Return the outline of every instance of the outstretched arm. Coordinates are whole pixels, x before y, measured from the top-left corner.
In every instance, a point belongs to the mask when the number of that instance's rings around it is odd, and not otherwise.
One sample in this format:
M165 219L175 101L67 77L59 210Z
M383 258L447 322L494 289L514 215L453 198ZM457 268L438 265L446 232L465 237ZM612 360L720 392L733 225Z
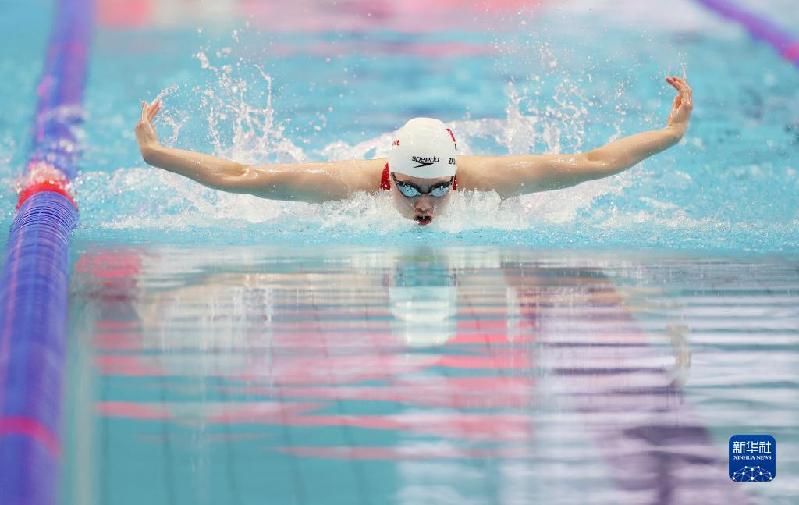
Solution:
M185 176L209 187L235 193L247 193L271 199L316 202L345 199L356 191L371 191L377 189L384 160L358 160L322 163L273 164L257 167L244 164L196 152L162 146L159 142L152 121L160 110L161 102L157 101L150 104L143 102L141 116L135 130L142 157L149 164Z
M549 155L529 155L494 157L463 157L458 159L459 171L459 182L465 189L496 190L502 197L507 197L572 186L588 180L598 179L624 171L650 156L666 149L679 142L687 128L692 108L692 91L684 79L669 76L666 81L678 91L666 126L662 129L644 132L616 140L604 146L584 153Z

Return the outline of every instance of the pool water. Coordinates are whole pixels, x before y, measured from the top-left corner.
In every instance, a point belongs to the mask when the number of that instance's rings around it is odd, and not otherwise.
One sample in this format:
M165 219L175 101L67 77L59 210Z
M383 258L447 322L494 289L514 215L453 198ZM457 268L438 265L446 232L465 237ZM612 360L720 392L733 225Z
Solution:
M799 265L799 71L770 49L692 1L599 0L459 2L313 1L282 4L244 0L199 3L100 0L85 98L84 151L73 187L82 217L73 238L69 365L62 502L66 504L185 503L794 503L799 493L796 451ZM669 74L686 75L695 91L693 124L682 143L619 175L570 188L502 201L493 193L457 193L448 214L424 229L401 219L385 195L358 195L348 201L314 206L219 193L143 164L132 134L141 99L162 97L166 103L157 125L164 143L253 163L384 156L393 130L415 115L435 116L451 125L465 154L569 152L590 149L617 137L664 125L674 93L662 79ZM47 0L12 0L0 4L0 200L0 225L12 220L16 182L23 169L53 5ZM739 433L772 433L779 445L778 477L768 484L736 485L727 476L727 439ZM791 1L742 2L799 34Z
M450 245L498 244L544 248L674 249L713 252L795 252L799 245L798 174L799 72L769 47L752 41L745 31L688 0L669 4L575 0L567 2L495 2L492 7L438 7L424 15L417 2L366 6L350 1L346 9L309 1L281 10L248 2L225 4L226 16L210 8L189 10L166 0L146 18L124 14L123 3L100 1L97 28L86 95L85 150L74 187L82 215L76 241L108 243L193 243L392 244L435 242ZM464 153L493 154L584 150L603 144L614 137L664 125L673 94L662 78L669 73L686 74L696 92L693 125L681 144L622 174L559 191L540 193L502 202L493 194L464 194L455 199L450 215L423 232L397 217L385 195L320 206L267 201L216 192L142 164L133 135L140 100L163 96L166 105L158 126L165 143L253 162L360 158L384 155L391 131L418 114L438 117L452 125ZM7 112L1 140L6 223L12 218L14 180L23 164L34 103L33 90L44 52L50 3L36 0L37 10L18 0L3 5L3 76L0 103ZM780 19L784 2L759 6L764 14Z
M69 433L73 433L66 470L66 503L209 503L349 504L354 503L542 503L661 504L794 503L799 482L796 369L799 364L799 262L765 258L610 255L484 247L452 248L331 248L322 254L312 249L190 248L164 246L84 251L75 266L72 321ZM778 478L765 485L734 484L727 475L727 439L738 433L771 433L778 442Z

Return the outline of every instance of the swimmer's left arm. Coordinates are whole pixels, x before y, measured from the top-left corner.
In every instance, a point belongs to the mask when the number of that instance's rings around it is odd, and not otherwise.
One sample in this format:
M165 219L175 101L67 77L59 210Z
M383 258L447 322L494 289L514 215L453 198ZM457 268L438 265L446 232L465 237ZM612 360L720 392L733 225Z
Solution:
M664 150L679 142L687 128L692 108L692 92L686 81L676 77L668 77L666 81L678 91L665 128L640 133L614 141L604 146L584 153L543 155L528 155L493 157L458 157L459 185L465 189L496 190L502 198L572 186L585 181L603 178L624 171L648 157Z

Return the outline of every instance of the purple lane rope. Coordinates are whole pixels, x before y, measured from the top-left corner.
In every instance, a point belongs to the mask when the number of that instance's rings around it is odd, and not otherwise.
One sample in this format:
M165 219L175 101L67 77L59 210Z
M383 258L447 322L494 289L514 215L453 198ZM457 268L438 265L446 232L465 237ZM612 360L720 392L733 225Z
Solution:
M780 56L799 67L799 38L780 26L775 22L753 12L749 11L729 0L694 0L698 3L722 16L743 26L752 37L770 45L778 52Z
M68 246L70 233L77 222L78 212L66 185L74 176L80 151L76 133L82 121L82 101L93 21L93 0L59 0L57 5L41 80L37 88L38 102L34 121L26 181L19 197L18 210L11 226L0 288L0 502L4 505L42 505L55 503L60 452L61 409L67 326L67 295L69 272Z

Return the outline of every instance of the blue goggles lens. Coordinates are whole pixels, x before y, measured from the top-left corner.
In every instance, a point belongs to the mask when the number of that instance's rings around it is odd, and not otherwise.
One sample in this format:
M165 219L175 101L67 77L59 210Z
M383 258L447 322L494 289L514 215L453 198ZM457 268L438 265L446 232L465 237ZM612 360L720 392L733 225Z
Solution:
M419 187L412 183L408 182L398 181L392 172L392 177L398 189L402 195L408 198L411 198L427 194L429 194L434 197L444 197L450 190L454 180L453 176L450 180L446 182L441 182L432 186L426 191L422 191Z

